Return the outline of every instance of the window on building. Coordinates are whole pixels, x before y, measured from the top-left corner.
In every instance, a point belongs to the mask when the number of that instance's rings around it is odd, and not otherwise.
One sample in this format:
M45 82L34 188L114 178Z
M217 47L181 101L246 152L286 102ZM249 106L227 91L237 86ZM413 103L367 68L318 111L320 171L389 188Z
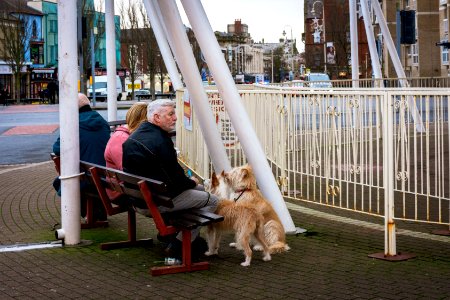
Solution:
M57 31L57 20L50 20L50 30L48 30L52 33L56 33Z
M37 38L37 25L36 20L33 20L32 23L32 38Z
M441 54L442 64L445 65L449 65L449 49L445 47L440 47L441 49ZM444 42L448 42L447 40L443 40L445 41L441 41Z
M43 45L41 44L30 44L30 58L32 63L35 64L44 64Z
M412 60L412 64L414 65L418 65L419 63L418 48L418 44L412 44L410 49L411 49L410 55L411 55Z
M56 60L56 53L55 48L57 47L53 46L48 47L50 48L49 55L49 62L55 62Z

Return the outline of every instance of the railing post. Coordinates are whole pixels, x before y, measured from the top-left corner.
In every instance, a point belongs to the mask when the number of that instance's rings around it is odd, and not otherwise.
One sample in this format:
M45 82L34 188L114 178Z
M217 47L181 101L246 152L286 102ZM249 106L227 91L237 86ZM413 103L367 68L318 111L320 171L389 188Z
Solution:
M394 163L394 126L395 118L393 112L394 107L391 93L385 92L381 99L382 103L383 141L383 175L384 195L385 207L384 205L385 235L385 248L384 253L380 253L370 254L369 257L393 261L397 261L404 260L415 257L415 255L406 253L397 254L396 245L396 228L394 218Z
M279 141L279 149L280 177L278 178L278 182L280 187L280 191L284 194L288 191L287 186L286 167L287 169L287 149L286 144L288 140L286 132L287 132L287 123L284 121L286 120L288 100L287 95L281 92L279 98L277 125L280 130L279 132L280 134L278 141Z
M384 151L383 170L383 180L385 189L384 193L385 201L385 255L390 256L396 255L396 231L394 219L394 168L393 151L394 147L393 142L394 138L393 129L393 107L390 96L389 94L385 94L383 101L384 120L383 125L383 135L385 138L383 142Z

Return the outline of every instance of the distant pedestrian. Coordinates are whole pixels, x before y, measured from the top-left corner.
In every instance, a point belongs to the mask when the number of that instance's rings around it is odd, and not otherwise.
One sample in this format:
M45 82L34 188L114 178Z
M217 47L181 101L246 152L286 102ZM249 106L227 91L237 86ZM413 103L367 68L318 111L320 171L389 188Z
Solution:
M0 90L0 104L5 105L3 106L7 105L8 94L9 94L6 87L5 87Z
M47 87L48 93L49 102L52 104L54 104L56 103L56 99L57 85L55 81L53 79L52 81L48 83Z

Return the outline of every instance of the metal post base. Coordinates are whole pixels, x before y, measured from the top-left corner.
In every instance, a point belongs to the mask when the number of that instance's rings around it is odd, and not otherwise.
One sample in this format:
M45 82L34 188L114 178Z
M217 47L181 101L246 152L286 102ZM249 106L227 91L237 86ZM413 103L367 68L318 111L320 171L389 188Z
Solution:
M384 260L391 261L402 261L417 257L415 256L417 255L410 253L400 253L400 252L396 255L387 255L384 253L379 253L369 254L368 257Z
M450 236L450 230L433 230L432 233L433 234L437 235Z

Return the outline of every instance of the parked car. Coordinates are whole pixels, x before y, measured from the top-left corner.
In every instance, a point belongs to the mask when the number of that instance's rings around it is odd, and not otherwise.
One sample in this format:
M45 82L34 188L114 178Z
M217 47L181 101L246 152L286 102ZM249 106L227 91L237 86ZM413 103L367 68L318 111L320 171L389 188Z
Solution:
M136 99L139 101L145 99L149 99L151 98L151 94L149 90L145 89L139 89L141 90L136 90L134 94Z
M323 73L310 73L306 75L305 80L305 86L312 88L324 88L329 89L333 87L329 77L327 74Z
M106 74L101 76L95 76L95 82L94 86L89 87L88 90L88 99L93 99L92 88L95 87L95 92L96 100L99 101L106 101L107 99L107 93L108 89L107 84L107 78ZM116 74L116 83L117 97L117 101L120 101L122 98L122 84L120 78Z

